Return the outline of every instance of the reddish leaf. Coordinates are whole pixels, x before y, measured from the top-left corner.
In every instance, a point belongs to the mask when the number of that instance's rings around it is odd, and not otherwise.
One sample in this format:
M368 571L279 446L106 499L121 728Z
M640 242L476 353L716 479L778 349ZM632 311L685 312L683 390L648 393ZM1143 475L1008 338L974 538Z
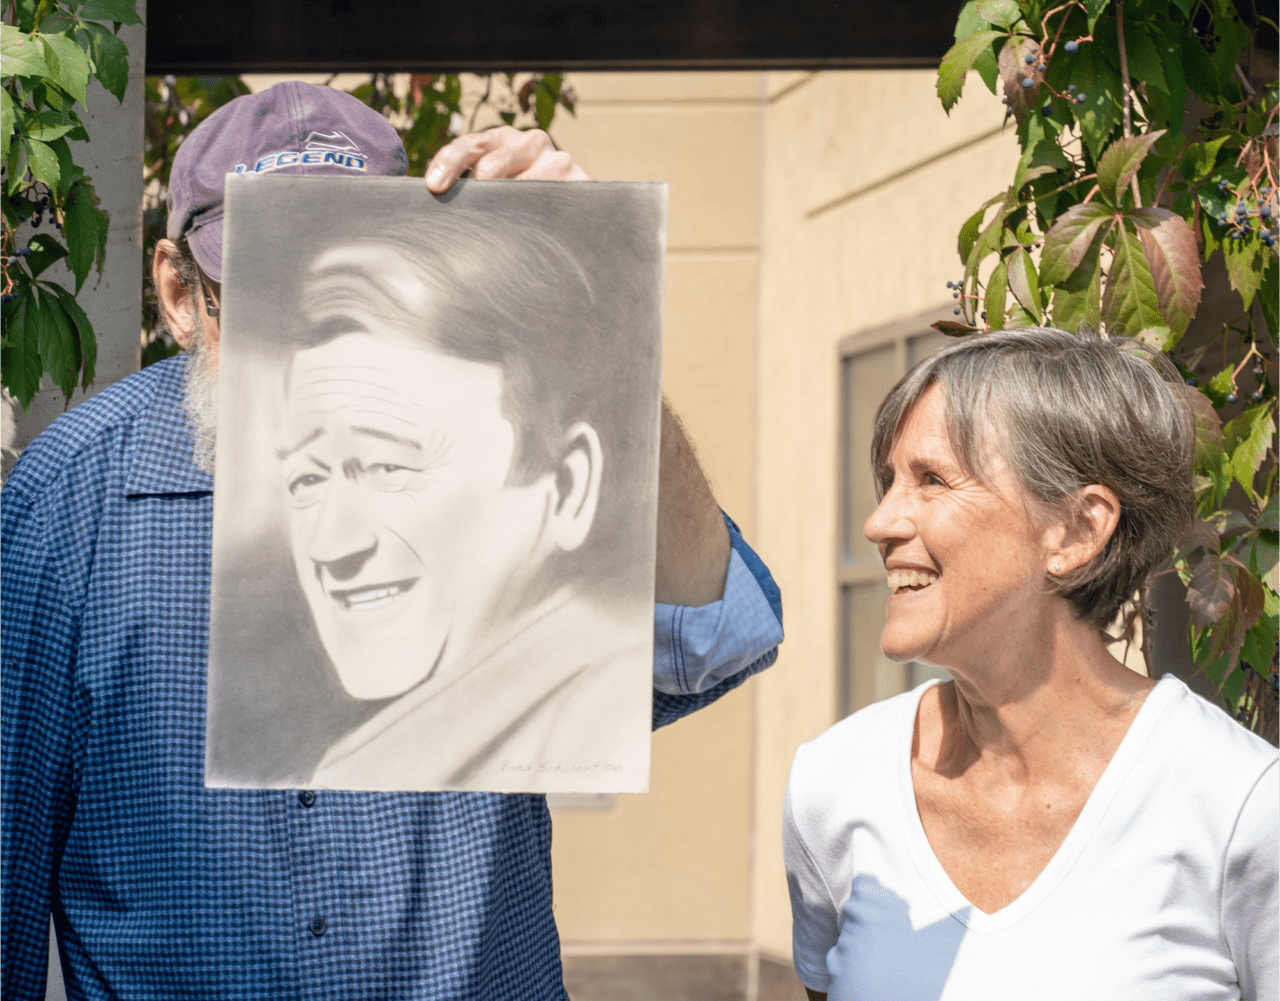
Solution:
M1223 431L1220 418L1212 403L1204 393L1187 385L1185 392L1192 409L1195 421L1196 465L1199 469L1208 458L1221 453L1223 441Z
M1164 134L1166 130L1159 130L1150 133L1119 139L1109 144L1099 159L1097 171L1098 184L1101 195L1113 204L1117 205L1154 143Z
M1151 274L1138 239L1122 225L1117 228L1114 256L1102 302L1102 318L1106 325L1110 336L1137 337L1149 328L1162 326L1162 320Z
M1017 300L1034 319L1037 324L1042 323L1042 312L1039 293L1039 280L1034 263L1025 248L1019 248L1007 259L1008 287Z
M1193 232L1184 219L1172 211L1160 208L1142 208L1127 214L1135 222L1152 277L1161 313L1169 327L1180 337L1195 314L1201 299L1203 284L1198 249Z
M1225 614L1235 595L1235 584L1229 567L1225 566L1222 557L1212 552L1205 555L1195 567L1188 585L1186 600L1189 606L1193 624L1199 629L1208 628Z
M1043 58L1039 43L1027 36L1013 35L1005 43L999 53L997 62L1008 106L1020 125L1039 102L1039 95L1043 78L1037 69ZM1024 79L1030 79L1033 84L1029 87L1023 86ZM1029 65L1024 58L1029 55L1034 58Z
M1224 680L1235 670L1246 633L1259 619L1265 607L1265 596L1261 584L1242 566L1232 567L1235 586L1233 596L1228 608L1215 627L1208 659L1214 660L1226 653L1229 658L1224 675Z
M1060 285L1067 280L1083 260L1098 230L1113 214L1109 208L1098 203L1072 205L1057 220L1045 236L1040 272L1042 282L1047 285Z

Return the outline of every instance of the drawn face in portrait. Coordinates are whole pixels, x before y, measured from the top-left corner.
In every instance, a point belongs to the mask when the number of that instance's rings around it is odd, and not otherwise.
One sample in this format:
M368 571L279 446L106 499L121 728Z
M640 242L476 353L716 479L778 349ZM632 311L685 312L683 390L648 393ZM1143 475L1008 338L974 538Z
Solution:
M477 639L520 605L529 582L552 551L575 538L556 526L570 514L591 516L596 502L577 495L598 489L598 469L573 478L573 465L582 472L581 447L567 451L568 479L552 470L523 486L509 483L517 432L503 412L503 374L499 366L449 356L391 333L348 333L295 355L291 364L283 439L277 450L289 512L290 541L296 571L322 641L345 689L359 699L399 696L468 651Z

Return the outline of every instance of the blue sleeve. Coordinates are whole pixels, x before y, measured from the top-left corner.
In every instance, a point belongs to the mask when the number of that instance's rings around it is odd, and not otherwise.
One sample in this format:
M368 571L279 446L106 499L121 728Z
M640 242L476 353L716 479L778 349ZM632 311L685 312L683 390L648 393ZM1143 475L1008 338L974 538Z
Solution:
M48 931L56 869L74 809L72 754L71 681L77 622L44 533L39 507L17 491L6 488L0 510L0 544L3 548L3 573L0 577L0 749L4 761L0 778L0 901L3 980L0 993L5 998L44 998L47 969Z
M744 540L736 524L726 515L732 550L723 599L700 608L655 604L654 688L653 727L665 725L712 702L776 660L777 648L783 637L780 591L764 563Z

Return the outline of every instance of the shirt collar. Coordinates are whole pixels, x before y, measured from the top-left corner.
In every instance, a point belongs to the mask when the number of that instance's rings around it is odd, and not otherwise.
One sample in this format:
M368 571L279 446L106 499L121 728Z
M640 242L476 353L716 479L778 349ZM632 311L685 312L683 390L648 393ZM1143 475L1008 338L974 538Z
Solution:
M194 442L183 405L183 385L187 359L183 355L155 364L157 370L153 400L137 421L133 438L126 457L125 496L206 493L213 491L213 479L194 464Z

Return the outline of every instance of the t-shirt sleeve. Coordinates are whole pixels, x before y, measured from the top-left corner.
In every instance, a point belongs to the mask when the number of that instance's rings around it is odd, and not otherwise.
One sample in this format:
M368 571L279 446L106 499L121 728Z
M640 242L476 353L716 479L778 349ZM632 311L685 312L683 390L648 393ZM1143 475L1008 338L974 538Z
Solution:
M1274 761L1262 774L1246 799L1238 817L1228 847L1224 867L1221 925L1226 943L1236 967L1243 1001L1274 1001L1280 989L1278 978L1278 881L1280 858L1277 830L1280 825L1280 768Z
M827 955L839 937L837 906L828 884L807 843L795 815L794 800L797 768L802 767L798 759L793 768L784 803L783 824L783 851L793 919L793 962L797 976L806 987L819 992L828 992L830 977L827 966Z

